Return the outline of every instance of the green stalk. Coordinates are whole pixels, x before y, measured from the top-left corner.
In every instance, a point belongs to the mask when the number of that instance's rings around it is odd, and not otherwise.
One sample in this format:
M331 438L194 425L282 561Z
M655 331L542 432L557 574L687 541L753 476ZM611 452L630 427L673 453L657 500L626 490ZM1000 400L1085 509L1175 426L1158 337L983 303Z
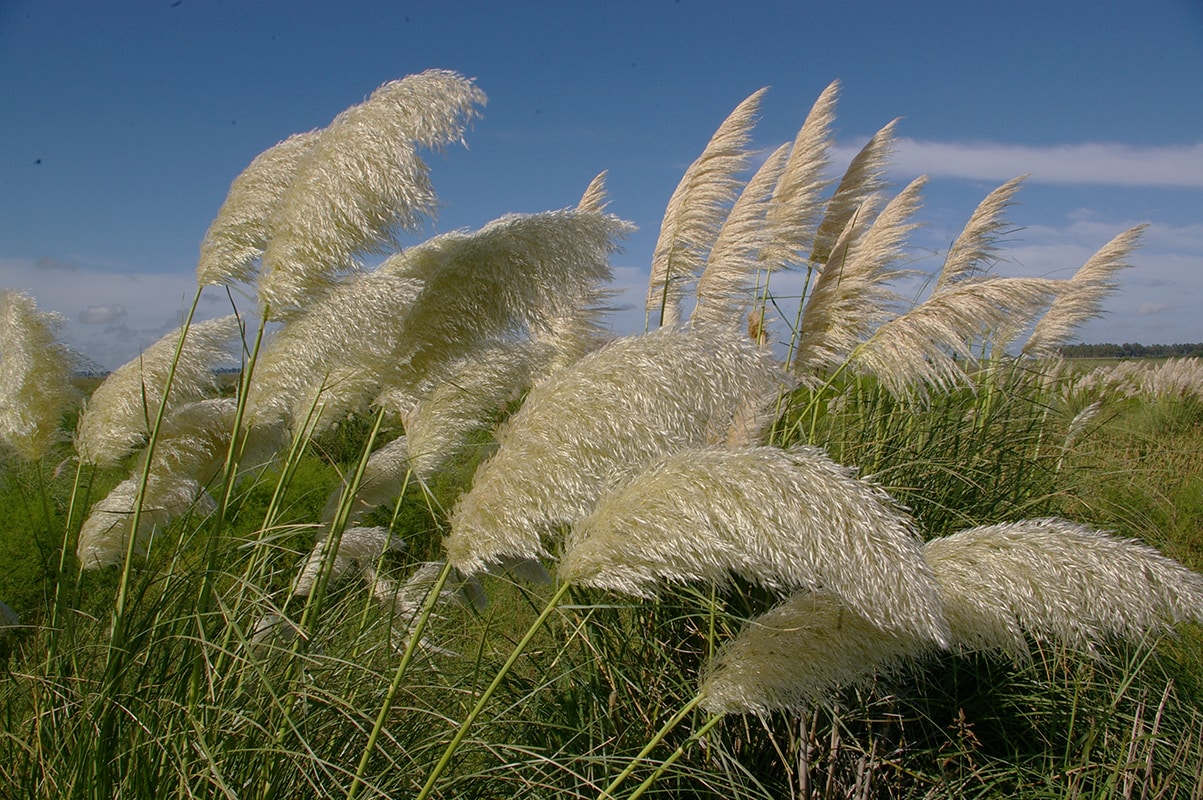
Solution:
M570 587L569 583L562 583L547 603L544 609L512 651L507 660L497 672L492 682L478 700L474 707L460 725L439 761L429 775L424 785L415 800L425 800L430 794L437 780L446 769L458 747L466 735L469 728L482 712L485 706L499 687L506 676L546 621L556 609Z
M347 800L354 800L362 784L369 760L384 727L395 696L420 641L426 625L452 569L450 563L444 563L443 568L426 598L422 608L414 623L401 660L397 667L381 708L375 721L363 754L359 761L353 781L348 791Z
M699 705L702 699L702 695L696 695L672 716L650 740L646 743L644 747L627 766L599 795L599 800L613 798L613 794L625 780L664 738L671 731L690 713Z
M672 764L676 762L689 746L703 737L724 717L720 714L713 714L702 727L683 743L629 796L627 800L637 800Z

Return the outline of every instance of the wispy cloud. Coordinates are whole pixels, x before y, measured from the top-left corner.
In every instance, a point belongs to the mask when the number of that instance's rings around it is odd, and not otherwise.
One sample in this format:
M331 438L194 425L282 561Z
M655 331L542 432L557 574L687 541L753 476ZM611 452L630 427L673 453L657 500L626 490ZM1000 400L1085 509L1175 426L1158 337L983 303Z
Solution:
M127 315L125 307L119 304L112 305L90 305L79 314L78 321L84 324L110 324Z
M1203 143L1187 145L1141 146L1113 143L1085 143L1050 146L1015 145L989 142L940 142L902 138L897 141L892 163L894 171L910 175L926 174L933 177L1001 181L1025 174L1035 183L1203 189ZM837 163L845 161L857 150L857 146L841 147Z

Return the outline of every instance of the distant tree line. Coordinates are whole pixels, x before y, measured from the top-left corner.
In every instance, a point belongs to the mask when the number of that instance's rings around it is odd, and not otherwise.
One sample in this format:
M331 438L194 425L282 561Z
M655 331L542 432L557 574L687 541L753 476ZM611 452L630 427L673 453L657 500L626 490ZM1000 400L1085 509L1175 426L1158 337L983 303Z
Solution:
M1105 343L1101 344L1085 344L1063 345L1059 350L1065 358L1125 358L1198 357L1203 356L1203 343L1187 343L1146 345L1137 343L1126 343L1120 344Z

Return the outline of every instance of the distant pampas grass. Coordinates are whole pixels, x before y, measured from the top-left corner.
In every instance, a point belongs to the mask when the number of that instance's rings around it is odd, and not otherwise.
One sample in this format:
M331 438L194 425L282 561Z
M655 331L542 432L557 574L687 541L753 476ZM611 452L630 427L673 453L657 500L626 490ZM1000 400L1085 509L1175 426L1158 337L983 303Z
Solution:
M0 440L8 444L23 458L33 461L40 459L55 441L66 436L60 428L63 415L77 399L77 393L71 383L71 355L57 337L63 321L60 315L37 311L35 301L25 293L6 289L0 296Z
M178 359L175 353L182 333L178 329L164 336L135 359L112 372L92 394L76 428L76 447L83 461L104 467L112 467L147 442L162 400L169 374L172 378L170 393L167 399L168 409L202 399L217 389L212 368L230 355L231 345L240 332L238 317L229 316L192 324L188 329Z
M660 326L672 327L680 320L679 304L687 283L699 274L732 203L740 191L741 183L737 176L747 167L749 160L747 148L760 101L767 89L761 89L740 103L719 127L701 154L688 168L671 196L662 219L660 232L653 252L647 304L648 320L656 318Z
M884 631L852 611L835 594L805 591L795 594L775 608L749 621L736 637L722 647L704 673L699 692L703 709L717 714L768 713L776 711L809 709L828 701L839 689L864 683L877 676L910 666L913 662L937 651L932 642L900 632Z
M955 645L959 648L998 650L1020 661L1028 659L1028 638L1057 643L1086 652L1115 637L1140 642L1185 621L1203 622L1203 577L1137 541L1122 539L1058 518L980 527L929 541L924 553L938 584Z
M657 463L622 487L601 497L592 512L572 528L558 571L564 581L640 596L652 596L661 581L727 584L731 575L781 591L819 588L839 597L846 607L876 626L943 643L948 637L937 593L912 521L879 487L860 479L813 447L686 448Z
M487 98L470 80L447 70L431 70L382 85L364 103L347 109L335 119L305 153L283 195L265 250L259 284L260 301L272 307L274 316L291 314L333 286L340 276L356 269L355 254L379 251L391 245L396 228L412 229L436 210L436 199L426 167L415 147L439 148L458 140Z
M471 490L462 496L451 518L452 531L445 543L449 562L467 574L510 556L521 559L547 555L545 536L584 517L605 489L628 478L661 457L687 447L725 441L735 415L747 398L767 398L788 381L774 361L739 332L659 330L651 334L620 339L564 368L530 391L525 403L498 432L499 450L478 469Z

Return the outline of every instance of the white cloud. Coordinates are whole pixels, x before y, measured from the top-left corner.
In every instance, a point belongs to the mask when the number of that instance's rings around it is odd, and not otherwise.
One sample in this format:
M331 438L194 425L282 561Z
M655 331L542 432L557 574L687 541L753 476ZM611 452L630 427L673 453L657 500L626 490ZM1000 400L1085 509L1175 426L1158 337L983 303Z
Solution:
M90 305L79 314L78 319L80 323L89 325L110 324L123 317L127 316L127 310L120 304L112 305Z
M1160 303L1146 303L1139 306L1136 313L1142 316L1160 314L1174 310L1176 308L1172 304Z
M899 138L891 161L893 171L904 174L1003 182L1019 175L1029 175L1029 182L1059 184L1164 187L1203 189L1203 143L1188 145L1142 146L1114 143L1084 143L1053 146L1014 145L991 142L940 142ZM847 163L858 148L840 146L836 163Z

